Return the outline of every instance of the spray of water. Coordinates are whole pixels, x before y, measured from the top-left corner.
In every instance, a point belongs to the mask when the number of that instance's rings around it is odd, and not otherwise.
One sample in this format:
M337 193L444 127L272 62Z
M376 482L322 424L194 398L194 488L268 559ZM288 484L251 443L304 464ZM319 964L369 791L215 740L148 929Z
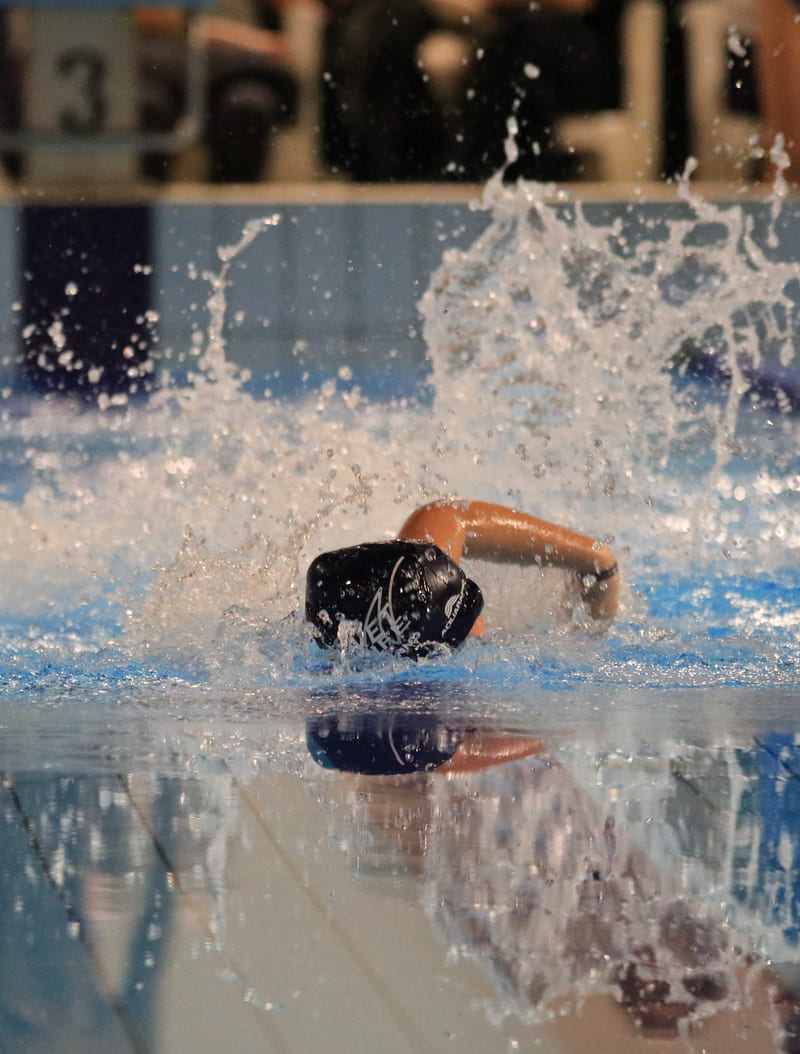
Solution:
M559 681L599 667L649 683L696 677L696 663L677 674L671 653L657 653L655 667L641 659L641 642L691 635L711 629L744 636L768 664L778 651L791 678L796 656L786 648L796 626L790 597L771 588L777 578L795 589L800 473L796 452L796 332L800 285L795 264L780 262L780 179L771 212L711 205L692 194L687 173L674 209L648 214L631 205L595 209L548 197L540 186L491 180L479 206L490 214L485 232L468 250L447 252L420 305L432 371L434 404L370 401L356 389L342 390L335 377L302 398L255 400L226 356L224 321L232 263L281 222L277 215L247 224L238 243L219 249L220 271L208 275L210 326L194 340L202 350L190 386L163 385L146 404L86 412L45 400L20 420L6 412L6 443L15 442L23 478L3 517L3 588L12 610L40 619L43 611L70 611L81 647L122 647L123 661L199 677L280 683L317 676L300 617L305 566L323 548L391 536L414 505L434 497L465 496L506 502L595 534L615 546L626 574L626 613L607 641L564 634L563 581L533 573L521 592L515 574L482 569L495 614L500 651L472 651L464 661L471 675L491 655L492 677L510 664L517 676L530 676L531 663ZM753 677L751 649L739 678ZM64 649L63 625L53 647Z

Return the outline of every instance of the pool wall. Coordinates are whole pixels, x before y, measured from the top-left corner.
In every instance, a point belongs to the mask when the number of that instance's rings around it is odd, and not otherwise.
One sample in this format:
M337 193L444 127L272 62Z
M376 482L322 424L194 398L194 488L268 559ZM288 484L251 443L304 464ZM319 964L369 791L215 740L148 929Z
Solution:
M1 204L0 209L0 243L3 247L0 257L0 390L4 389L15 382L17 373L15 349L17 339L16 332L16 313L14 306L18 296L18 258L16 233L17 219L17 209L9 204Z
M416 306L446 246L469 245L488 222L487 214L470 208L467 203L337 204L277 203L268 200L250 204L191 203L154 203L149 206L152 250L151 309L157 314L158 346L171 371L178 374L187 366L193 330L207 331L210 285L203 275L220 273L219 247L237 244L248 221L278 214L280 222L264 231L233 263L228 277L225 333L229 357L239 365L267 376L290 363L313 376L319 368L357 367L362 360L377 361L392 353L422 363L424 352ZM0 385L16 387L22 383L19 367L22 205L0 204L0 238L6 250L0 257Z
M342 366L379 373L388 356L419 369L424 364L425 354L417 305L447 247L468 247L490 222L490 213L473 206L465 194L452 200L416 200L407 191L402 200L355 200L352 191L338 199L293 201L265 196L256 200L155 200L147 204L152 249L151 306L157 317L159 357L176 377L192 368L192 333L208 330L210 285L203 275L220 273L218 248L238 244L247 221L275 215L281 217L234 260L227 278L225 334L229 359L257 374L259 385L279 389L292 383L289 378L304 376L307 383L334 374ZM22 210L42 203L0 202L0 239L6 250L0 256L0 388L25 387L19 363L21 319L21 250ZM690 211L673 193L672 200L590 202L583 207L591 223L618 218L635 237ZM787 201L777 224L778 245L767 252L785 259L800 259L800 201ZM759 242L765 245L772 212L765 200L745 203ZM403 371L393 370L395 386Z

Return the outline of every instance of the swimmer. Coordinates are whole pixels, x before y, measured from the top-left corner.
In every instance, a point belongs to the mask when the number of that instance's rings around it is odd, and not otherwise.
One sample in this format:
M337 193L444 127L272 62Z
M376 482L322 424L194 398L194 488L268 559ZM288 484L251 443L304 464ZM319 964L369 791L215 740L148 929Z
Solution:
M319 555L309 566L306 585L306 618L313 624L318 644L331 647L338 641L340 622L356 624L358 638L368 647L418 659L442 644L455 649L469 636L485 636L481 590L459 567L463 557L563 569L575 575L582 600L593 619L611 619L618 609L619 577L616 559L609 548L590 537L504 506L478 501L441 501L428 504L411 513L394 541L363 544Z

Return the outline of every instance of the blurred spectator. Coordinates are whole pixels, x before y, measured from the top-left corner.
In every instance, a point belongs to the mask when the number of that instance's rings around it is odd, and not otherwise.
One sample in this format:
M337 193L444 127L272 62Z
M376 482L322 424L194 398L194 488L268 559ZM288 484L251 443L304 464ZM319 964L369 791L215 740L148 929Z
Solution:
M256 0L254 16L256 24L265 29L275 31L279 31L283 29L283 6L289 0Z
M518 123L519 159L506 171L506 178L567 179L580 175L580 161L561 147L557 138L557 120L563 114L619 108L621 99L620 29L625 0L544 0L534 5L518 0L489 0L494 24L487 37L482 56L476 64L471 88L474 93L470 139L476 146L471 160L473 178L483 178L503 164L507 119L513 115Z
M325 162L336 172L342 172L359 181L424 180L442 178L448 165L446 125L429 80L419 64L418 52L425 39L442 27L430 5L423 0L324 0L330 15L324 33L322 56L322 151Z
M684 7L684 0L662 0L665 15L663 65L662 133L663 141L661 172L667 178L678 178L685 168L687 160L691 155L691 121L687 91L686 49Z
M0 7L0 130L7 131L18 129L20 119L20 75L18 60L13 44L9 13L9 9ZM2 163L9 175L17 176L20 171L20 159L17 153L4 152L2 156Z
M223 18L210 18L207 25L208 65L207 105L205 117L205 141L209 151L210 179L215 182L255 182L262 178L274 129L294 118L297 89L287 49L279 32ZM186 19L181 11L162 8L141 8L136 14L141 36L139 50L142 128L147 131L172 132L186 107ZM149 154L144 161L144 170L151 178L164 179L169 176L170 158L164 154ZM277 24L275 8L264 6L260 14L269 24Z
M325 0L331 13L323 49L323 152L328 163L360 180L461 178L482 180L503 165L508 117L517 118L520 159L507 170L507 178L565 178L578 174L577 160L558 145L555 128L560 114L614 108L620 104L620 21L626 0L543 0L537 5L515 0ZM439 59L447 56L443 36L460 36L463 47L450 50L450 73Z

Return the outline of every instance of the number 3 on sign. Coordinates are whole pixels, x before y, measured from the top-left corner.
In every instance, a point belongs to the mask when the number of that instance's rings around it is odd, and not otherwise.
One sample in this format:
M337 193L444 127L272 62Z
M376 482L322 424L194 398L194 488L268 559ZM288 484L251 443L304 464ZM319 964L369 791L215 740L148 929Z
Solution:
M45 144L29 152L28 171L34 178L104 182L134 178L137 171L137 159L132 147L113 144L114 137L132 135L137 128L138 90L135 28L129 7L115 6L114 0L97 0L85 9L71 6L75 0L61 0L70 6L59 6L55 1L47 6L31 7L30 55L24 85L24 116L26 129L54 137L53 147Z
M128 9L99 5L75 15L78 9L53 6L33 8L30 61L26 78L25 99L27 127L34 131L54 132L61 135L89 137L130 130L135 128L137 76L134 27Z
M58 110L58 123L61 131L76 135L91 135L101 133L107 125L108 107L106 91L107 67L105 56L97 50L84 47L74 47L57 56L57 79L68 91L68 102Z

